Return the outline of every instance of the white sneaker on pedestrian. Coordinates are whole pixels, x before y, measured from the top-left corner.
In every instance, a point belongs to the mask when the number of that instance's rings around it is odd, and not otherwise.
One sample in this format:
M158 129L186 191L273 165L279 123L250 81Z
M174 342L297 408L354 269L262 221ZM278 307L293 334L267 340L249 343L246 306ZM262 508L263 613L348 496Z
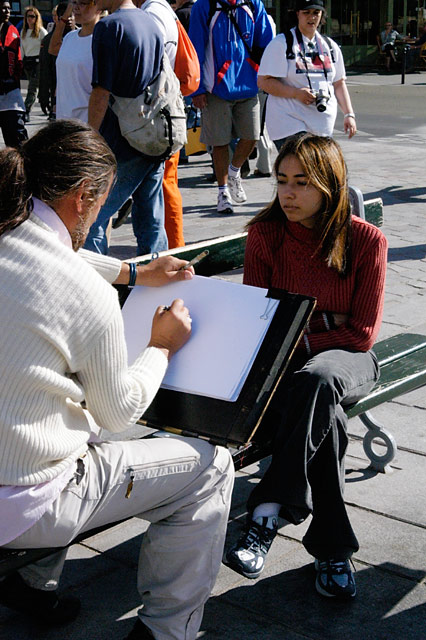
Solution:
M230 195L228 191L220 191L218 195L217 208L217 213L228 214L233 214L234 211Z
M228 187L230 191L232 199L235 203L242 203L246 201L247 197L242 185L241 177L232 177L228 175Z

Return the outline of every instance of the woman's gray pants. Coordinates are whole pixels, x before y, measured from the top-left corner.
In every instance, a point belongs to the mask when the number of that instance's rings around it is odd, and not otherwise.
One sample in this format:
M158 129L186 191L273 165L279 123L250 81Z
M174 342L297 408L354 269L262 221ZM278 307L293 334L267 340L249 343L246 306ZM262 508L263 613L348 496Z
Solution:
M275 395L273 408L270 414L278 417L278 428L275 438L271 465L250 496L248 504L250 511L263 502L276 502L282 505L280 515L295 524L301 523L311 512L313 517L303 541L306 550L316 558L346 559L360 547L350 524L343 497L344 477L344 457L348 442L346 429L347 419L342 405L354 403L369 392L379 377L379 366L373 352L357 353L337 349L323 352L313 357L302 366L298 363L293 364L293 373L282 381Z

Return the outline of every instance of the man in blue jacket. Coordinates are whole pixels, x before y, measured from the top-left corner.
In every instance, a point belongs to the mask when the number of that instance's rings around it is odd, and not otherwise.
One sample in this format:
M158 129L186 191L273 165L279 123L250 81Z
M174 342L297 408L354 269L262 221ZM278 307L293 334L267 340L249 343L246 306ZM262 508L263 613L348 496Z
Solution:
M262 0L197 0L192 10L190 24L189 35L197 51L201 69L201 80L199 90L193 94L193 105L202 110L202 141L213 147L213 161L219 187L217 211L221 213L233 213L233 203L243 203L247 198L241 183L240 168L251 152L260 134L260 116L258 99L257 72L262 52L273 36L271 27ZM229 165L228 146L232 138L239 138L232 160Z

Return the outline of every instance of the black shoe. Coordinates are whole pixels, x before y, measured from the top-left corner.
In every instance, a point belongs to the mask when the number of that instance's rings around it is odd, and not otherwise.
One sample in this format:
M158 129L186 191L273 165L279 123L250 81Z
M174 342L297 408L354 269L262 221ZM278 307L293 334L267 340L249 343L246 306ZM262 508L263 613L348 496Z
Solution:
M142 622L142 621L138 618L132 630L128 636L123 640L153 640L154 638L151 632Z
M355 597L356 593L356 587L354 577L350 565L349 560L335 560L333 559L321 560L315 559L315 568L317 572L316 583L316 590L322 595L328 597L341 598L345 599Z
M228 550L224 563L237 572L248 578L255 579L260 575L264 568L266 556L276 535L278 527L278 521L276 517L260 517L249 522L244 533L241 536L235 546Z
M77 616L80 610L81 604L79 599L73 596L58 598L56 591L45 591L33 588L27 585L18 573L16 572L6 577L0 584L0 604L18 612L26 614L45 624L52 626L66 624L74 620Z
M261 170L255 169L254 174L254 176L259 177L271 177L271 173L269 172L265 173L260 171Z
M131 197L122 205L123 206L119 209L117 218L113 221L112 228L115 229L119 228L126 221L132 210L133 201Z
M240 170L241 176L243 179L248 177L250 173L250 167L248 159L246 159L243 164Z
M51 121L55 121L56 119L56 114L52 112L51 112L48 117L48 120Z

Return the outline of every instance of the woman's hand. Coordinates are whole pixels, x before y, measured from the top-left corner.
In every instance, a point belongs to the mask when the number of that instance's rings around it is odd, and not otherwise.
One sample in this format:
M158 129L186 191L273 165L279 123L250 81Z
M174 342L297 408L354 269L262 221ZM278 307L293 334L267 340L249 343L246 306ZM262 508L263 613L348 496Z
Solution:
M357 130L356 121L354 116L350 116L346 115L343 122L344 130L345 133L348 133L348 138L350 139L351 138L356 134Z
M158 307L154 316L151 333L151 339L148 346L153 346L163 350L169 359L175 353L186 343L190 336L191 332L191 319L188 310L181 299L175 299L170 307Z
M296 99L303 104L308 105L313 104L315 101L315 96L311 91L309 88L302 88L298 89L294 89L294 98Z
M65 25L67 27L73 30L74 28L74 6L72 2L69 2L66 9L64 13L60 19Z
M349 317L349 315L348 314L332 313L333 317L336 328L337 328L344 324L348 321Z

